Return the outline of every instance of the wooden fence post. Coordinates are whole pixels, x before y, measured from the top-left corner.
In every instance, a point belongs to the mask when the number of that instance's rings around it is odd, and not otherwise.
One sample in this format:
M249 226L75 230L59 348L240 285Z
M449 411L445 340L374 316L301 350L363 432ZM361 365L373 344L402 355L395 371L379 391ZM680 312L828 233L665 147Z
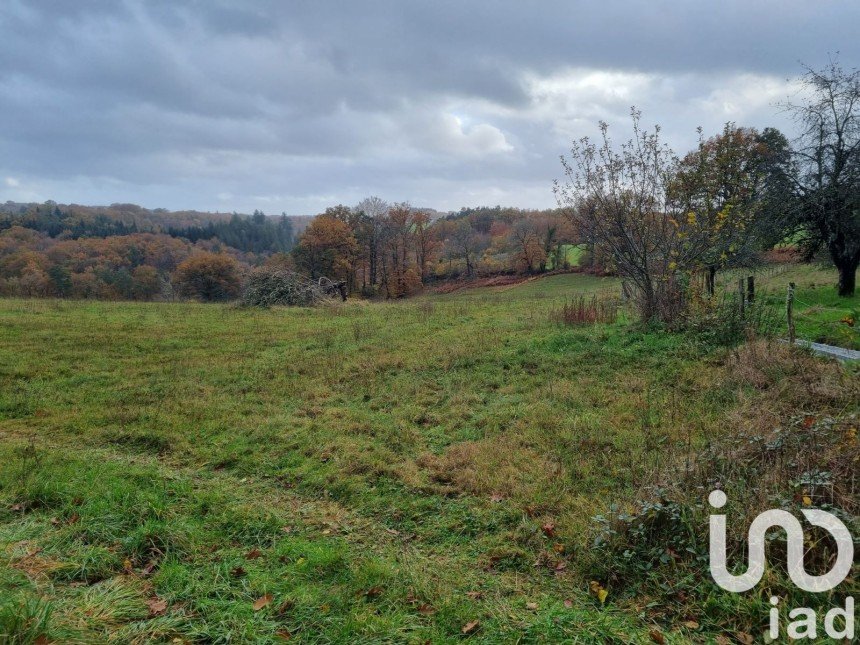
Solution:
M745 295L744 282L743 278L739 278L738 283L739 310L742 317L744 315L745 307Z
M752 304L754 302L755 294L755 281L754 276L748 276L747 281L747 300L748 304Z
M793 345L795 344L796 336L795 324L794 322L793 313L794 295L795 283L791 282L788 287L786 302L786 308L788 327L789 343Z

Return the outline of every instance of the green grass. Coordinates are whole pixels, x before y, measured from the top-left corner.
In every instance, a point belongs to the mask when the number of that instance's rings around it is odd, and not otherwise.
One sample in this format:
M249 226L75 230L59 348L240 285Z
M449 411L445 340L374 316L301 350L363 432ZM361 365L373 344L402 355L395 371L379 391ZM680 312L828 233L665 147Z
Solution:
M720 276L718 282L727 289L736 284L738 276L757 275L757 287L761 292L760 296L780 312L783 335L787 333L785 318L786 287L792 282L796 283L795 300L795 324L798 338L853 349L860 349L860 291L848 298L838 296L836 288L836 275L832 268L813 265L778 265L754 271L732 271ZM854 321L852 325L846 321Z
M579 266L582 257L586 250L585 245L566 244L562 246L562 250L565 259L570 266L575 267ZM550 260L548 268L551 270L555 268ZM550 256L551 261L553 256Z
M616 281L566 274L503 288L471 290L393 303L352 303L333 309L248 310L218 305L0 300L0 643L34 642L41 634L60 641L145 641L266 642L288 635L300 642L453 642L467 637L480 642L648 642L653 619L618 588L603 605L588 592L589 571L582 566L596 530L592 518L613 503L631 504L654 473L668 468L676 448L719 431L741 394L712 353L683 337L623 324L564 329L550 322L550 311L570 295L618 290ZM680 621L660 625L669 642L687 642L690 632Z

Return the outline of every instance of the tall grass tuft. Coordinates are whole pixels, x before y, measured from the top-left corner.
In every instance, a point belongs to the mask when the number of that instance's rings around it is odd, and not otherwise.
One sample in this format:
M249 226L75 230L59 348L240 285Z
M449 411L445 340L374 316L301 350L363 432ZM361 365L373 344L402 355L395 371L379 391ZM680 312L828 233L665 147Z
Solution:
M38 599L28 599L19 601L4 601L0 606L0 645L28 645L39 642L47 642L46 638L53 608L51 604Z
M584 296L578 296L563 304L561 308L553 311L551 315L551 320L557 323L572 326L576 325L602 323L616 323L618 316L618 304L614 300L602 299L595 296L588 298Z
M751 339L773 339L783 328L785 316L780 305L768 293L759 293L755 303L747 303L741 308L738 295L732 292L713 299L693 299L688 309L685 325L686 330L703 343L710 346L733 347Z

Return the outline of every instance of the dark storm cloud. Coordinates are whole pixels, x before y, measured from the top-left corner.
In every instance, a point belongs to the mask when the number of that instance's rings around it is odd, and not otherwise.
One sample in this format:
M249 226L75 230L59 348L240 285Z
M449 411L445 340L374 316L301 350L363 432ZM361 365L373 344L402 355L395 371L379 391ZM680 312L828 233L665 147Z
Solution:
M355 202L368 192L442 208L493 202L540 206L551 205L550 181L558 174L557 156L570 138L593 132L596 120L605 119L620 131L631 103L645 109L646 121L660 121L675 146L691 145L696 124L712 130L728 119L755 126L785 125L773 104L792 90L785 78L799 74L798 59L817 65L839 49L843 63L853 67L860 58L856 35L860 6L852 2L553 2L375 1L344 3L291 1L7 1L0 5L0 150L0 199L48 199L84 202L136 201L151 206L314 212L335 201Z

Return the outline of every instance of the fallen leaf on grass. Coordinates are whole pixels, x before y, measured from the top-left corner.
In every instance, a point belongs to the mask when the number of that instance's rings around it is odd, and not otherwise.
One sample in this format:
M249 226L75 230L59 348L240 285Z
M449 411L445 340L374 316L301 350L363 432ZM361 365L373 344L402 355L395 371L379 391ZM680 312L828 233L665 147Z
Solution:
M737 640L744 645L753 645L755 639L750 634L743 632L737 632L735 636L736 636Z
M599 582L595 581L591 581L589 584L589 588L592 594L593 594L597 597L601 604L604 604L608 596L608 592Z
M242 566L237 566L230 571L230 575L237 578L242 577L246 575L246 571Z
M470 592L466 592L466 596L470 598L470 599L477 600L483 598L483 592L479 591L468 591Z
M272 603L273 597L271 594L265 594L254 602L253 607L253 611L258 611L262 609Z
M538 604L533 602L528 602L530 603L526 603L526 608L529 610L533 610L533 611L538 609Z
M657 643L659 645L665 645L665 638L661 632L657 629L653 629L649 631L649 635L653 642Z
M571 600L567 599L563 601L564 607L569 609L573 607L573 603Z
M277 611L279 616L283 616L292 609L295 603L291 600L285 600L280 606Z
M555 524L552 522L547 522L542 526L542 530L546 536L551 538L555 536Z
M691 620L689 620L684 623L684 626L688 628L688 629L695 630L699 628L700 626L698 622Z
M276 635L278 639L285 641L289 640L292 638L292 634L288 631L286 630L282 630L278 632L277 631Z
M245 558L249 560L257 559L261 557L262 555L261 551L257 548L252 548L249 552L245 554Z
M433 607L428 604L422 604L416 609L419 613L426 616L430 616L436 613L436 611Z
M154 596L153 598L147 600L147 604L149 611L150 617L155 617L163 615L166 611L167 607L167 601Z
M481 623L477 620L468 623L462 627L461 632L463 634L468 634L472 633L477 630L480 624Z

